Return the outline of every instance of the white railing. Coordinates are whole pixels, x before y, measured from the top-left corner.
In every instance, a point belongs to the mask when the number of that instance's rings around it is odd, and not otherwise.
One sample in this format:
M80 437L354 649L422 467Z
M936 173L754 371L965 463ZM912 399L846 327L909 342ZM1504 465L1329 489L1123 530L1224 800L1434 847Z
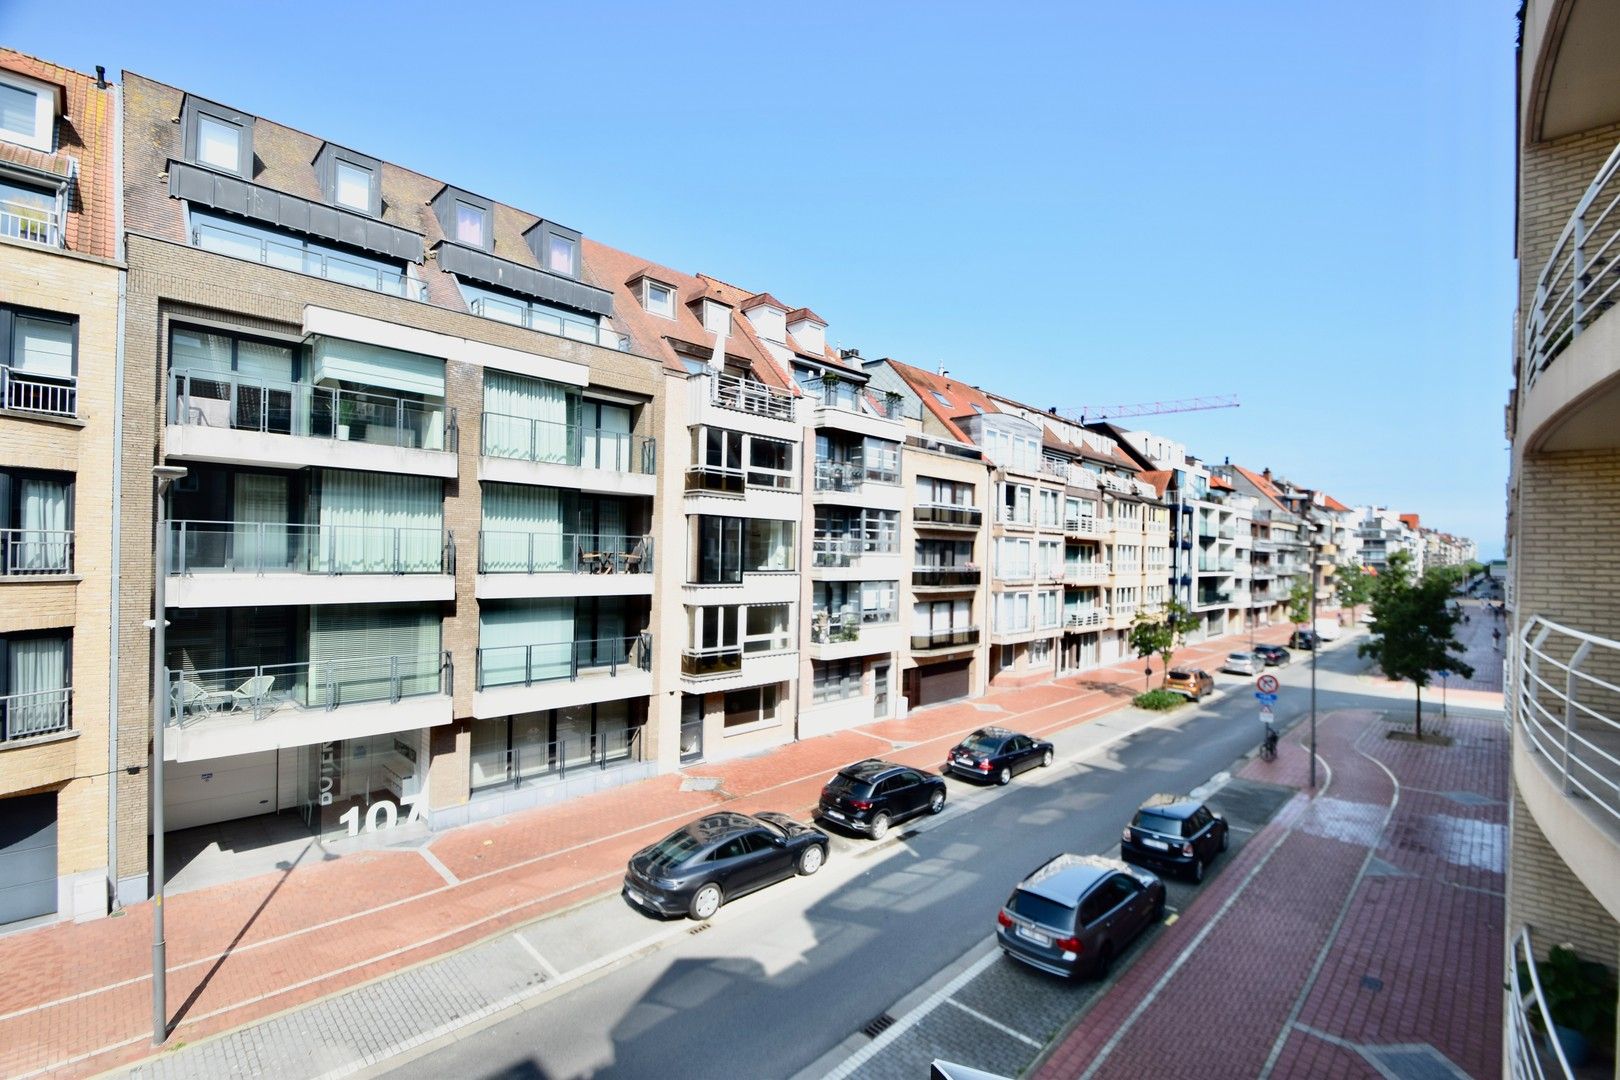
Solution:
M722 372L710 372L705 377L709 383L708 399L711 404L725 408L791 422L795 419L795 397L787 390L771 387L754 380L745 380L738 376Z
M1538 1051L1535 1025L1539 1023L1545 1030L1549 1011L1541 987L1528 927L1524 927L1510 940L1507 957L1507 973L1509 994L1507 1028L1509 1074L1513 1080L1573 1080L1572 1071L1557 1038L1548 1038L1543 1042L1551 1051L1550 1055Z
M61 246L61 214L56 208L47 209L29 204L0 199L0 236L56 247Z
M1102 626L1107 616L1107 609L1101 607L1067 612L1064 624L1066 628L1077 629Z
M1103 530L1094 516L1089 514L1067 518L1064 523L1065 533L1081 536L1096 537L1101 535Z
M71 688L60 688L0 697L0 716L4 717L0 729L0 742L29 738L69 730L71 723Z
M76 417L77 393L77 379L72 376L48 376L19 371L9 367L0 367L0 408L11 410L72 418Z
M1581 332L1614 304L1620 284L1620 146L1616 146L1582 196L1552 250L1538 280L1534 300L1524 329L1522 387L1527 390L1539 375Z
M1613 714L1620 713L1620 685L1610 681L1620 670L1620 642L1559 625L1537 615L1526 622L1518 640L1514 685L1519 726L1530 747L1541 755L1569 798L1584 798L1620 825L1620 726Z
M1089 562L1072 562L1067 565L1066 579L1072 583L1097 583L1103 580L1107 572L1107 563L1099 561Z

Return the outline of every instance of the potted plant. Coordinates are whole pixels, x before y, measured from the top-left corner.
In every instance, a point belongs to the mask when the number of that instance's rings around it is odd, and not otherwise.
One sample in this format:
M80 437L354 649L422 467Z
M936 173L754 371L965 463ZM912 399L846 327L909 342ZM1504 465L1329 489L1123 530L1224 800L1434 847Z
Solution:
M1531 1020L1548 1041L1549 1053L1555 1038L1572 1068L1582 1066L1590 1059L1593 1045L1611 1050L1616 1024L1616 976L1601 963L1581 959L1568 942L1552 947L1546 961L1537 967L1537 976L1550 1018L1542 1017L1537 1007L1531 1007ZM1519 970L1520 985L1530 985L1527 965L1521 964Z
M897 391L886 391L885 398L888 410L887 414L890 419L897 419L901 416L903 396Z

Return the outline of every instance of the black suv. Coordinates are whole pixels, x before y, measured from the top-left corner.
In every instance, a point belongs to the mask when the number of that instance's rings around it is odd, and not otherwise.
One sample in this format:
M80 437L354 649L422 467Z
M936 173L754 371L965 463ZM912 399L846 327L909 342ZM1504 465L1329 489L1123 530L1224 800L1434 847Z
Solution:
M1306 630L1295 630L1289 641L1289 648L1307 651L1314 651L1322 639L1314 631Z
M925 771L874 758L855 763L840 770L822 789L815 817L879 839L886 834L891 824L924 812L939 814L944 807L947 795L944 778Z
M999 786L1009 783L1013 775L1037 766L1047 767L1053 762L1054 744L1001 728L992 727L976 730L948 753L945 765L946 772L981 780L994 779Z
M1292 656L1287 649L1278 645L1261 644L1255 646L1253 651L1262 658L1267 666L1277 666L1289 664Z
M1203 881L1205 866L1228 847L1229 831L1226 820L1202 803L1187 796L1160 794L1143 803L1122 834L1121 857L1125 862L1186 874L1195 882Z

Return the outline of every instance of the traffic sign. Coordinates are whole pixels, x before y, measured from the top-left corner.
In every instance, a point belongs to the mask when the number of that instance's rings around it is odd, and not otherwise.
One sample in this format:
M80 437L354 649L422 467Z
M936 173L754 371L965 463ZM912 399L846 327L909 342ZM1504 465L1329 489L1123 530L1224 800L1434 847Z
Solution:
M1263 722L1269 723L1273 715L1272 709L1270 704L1262 703L1260 707L1260 717Z
M1256 692L1254 696L1263 703L1269 705L1277 700L1278 695L1271 693L1266 693Z
M1257 690L1262 693L1271 694L1275 694L1279 688L1279 680L1273 675L1269 673L1263 673L1257 678L1256 683Z

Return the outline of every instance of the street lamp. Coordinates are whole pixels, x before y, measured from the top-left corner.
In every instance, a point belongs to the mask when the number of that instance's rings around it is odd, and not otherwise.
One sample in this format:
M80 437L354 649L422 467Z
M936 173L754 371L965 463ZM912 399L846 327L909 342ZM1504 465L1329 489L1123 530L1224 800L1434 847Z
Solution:
M163 906L165 877L164 816L164 732L169 695L165 677L166 579L168 562L167 495L170 484L188 474L184 466L157 465L153 467L155 524L154 531L154 617L152 621L152 717L153 721L151 791L153 832L152 860L153 888L152 1004L153 1014L153 1045L162 1045L167 1035L166 995L166 949Z
M1316 690L1317 660L1323 642L1317 631L1317 590L1318 566L1313 553L1311 572L1311 625L1310 629L1312 646L1311 653L1310 718L1310 752L1309 785L1313 792L1316 787L1317 779Z

